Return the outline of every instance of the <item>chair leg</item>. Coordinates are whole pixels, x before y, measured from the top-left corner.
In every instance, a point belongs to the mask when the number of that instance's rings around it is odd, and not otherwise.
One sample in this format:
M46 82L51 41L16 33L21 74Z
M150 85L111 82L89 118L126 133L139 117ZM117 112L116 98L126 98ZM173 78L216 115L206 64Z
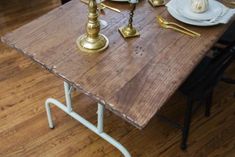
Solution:
M205 109L205 116L208 117L210 116L211 105L212 103L213 91L214 90L210 91L206 98L205 106L206 104Z
M185 112L184 123L182 130L182 139L181 148L182 150L186 150L187 148L187 144L190 127L191 119L192 116L193 102L191 97L188 97L187 100L187 107Z

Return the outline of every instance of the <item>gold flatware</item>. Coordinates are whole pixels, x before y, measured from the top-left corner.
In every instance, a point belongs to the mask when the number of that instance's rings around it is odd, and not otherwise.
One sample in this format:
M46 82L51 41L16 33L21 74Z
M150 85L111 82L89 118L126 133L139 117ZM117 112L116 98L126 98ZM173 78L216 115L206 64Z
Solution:
M197 36L191 33L178 28L173 26L162 24L160 24L161 27L169 29L172 29L181 33L188 35L192 37L196 37Z
M186 31L178 28L171 25L166 25L168 24L163 23L160 21L159 21L158 17L157 20L160 26L167 29L172 29L181 33L188 35L192 37L196 37L196 35Z
M187 28L180 25L176 23L172 22L170 22L166 20L162 17L161 16L157 16L157 20L159 23L160 24L168 26L169 25L173 25L170 27L175 26L177 26L174 28L179 27L176 29L180 29L184 31L184 32L188 32L195 35L196 36L202 36L200 34Z
M119 9L109 6L103 3L101 3L101 5L103 8L107 8L111 10L115 11L119 13L121 12Z
M103 3L100 3L100 7L102 7L98 9L105 9L105 8L115 11L119 13L121 12L119 9L109 6ZM88 1L86 0L82 0L80 1L86 4L88 4ZM98 3L98 5L99 5L99 4Z

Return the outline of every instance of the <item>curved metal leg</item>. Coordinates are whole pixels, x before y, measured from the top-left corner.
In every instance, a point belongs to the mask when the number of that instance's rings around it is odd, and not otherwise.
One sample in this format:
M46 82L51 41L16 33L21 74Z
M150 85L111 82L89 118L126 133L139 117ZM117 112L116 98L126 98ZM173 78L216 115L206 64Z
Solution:
M50 100L46 101L45 106L47 114L47 115L49 126L51 129L55 127L54 126L52 118L51 110L49 104L50 101L48 101Z
M103 131L103 119L104 105L100 103L98 103L98 112L97 110L98 118L97 126L94 125L72 110L71 97L71 91L72 89L68 83L64 82L65 95L66 101L66 105L63 104L57 100L52 98L48 98L45 103L47 115L48 119L49 127L52 128L54 127L50 108L50 104L54 104L55 105L73 118L81 123L89 129L104 139L118 149L124 156L125 157L131 157L130 153L128 152L126 148L117 141Z

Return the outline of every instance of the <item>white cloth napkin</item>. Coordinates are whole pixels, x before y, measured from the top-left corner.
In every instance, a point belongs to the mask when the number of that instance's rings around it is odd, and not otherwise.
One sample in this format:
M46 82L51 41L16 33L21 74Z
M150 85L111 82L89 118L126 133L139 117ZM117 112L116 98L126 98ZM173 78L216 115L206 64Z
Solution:
M222 4L223 8L223 13L218 17L217 17L215 21L203 21L201 22L205 22L209 23L210 22L226 24L227 23L232 19L235 19L233 18L235 14L235 9L231 9L227 7ZM180 5L179 4L180 2L182 6L182 0L172 0L165 5L170 9L174 10L174 12L175 12L181 16L183 16L187 18L185 15L181 15L179 11L175 8ZM201 20L196 20L199 21ZM190 20L192 20L191 18ZM196 21L195 19L194 21Z

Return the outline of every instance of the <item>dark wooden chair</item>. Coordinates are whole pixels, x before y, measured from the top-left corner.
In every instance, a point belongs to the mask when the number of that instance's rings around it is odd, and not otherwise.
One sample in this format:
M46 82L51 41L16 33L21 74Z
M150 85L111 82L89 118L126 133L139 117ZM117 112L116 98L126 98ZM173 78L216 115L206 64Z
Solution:
M189 131L192 114L194 109L193 106L194 102L201 102L198 104L204 104L205 106L205 116L208 117L210 116L210 111L213 93L213 91L218 82L222 80L224 73L224 72L229 65L234 61L235 57L235 46L230 46L220 51L222 52L216 55L217 56L209 57L205 57L198 66L192 73L188 78L182 85L179 90L186 96L187 100L187 108L185 114L184 126L182 132L182 141L181 148L186 150L187 146L187 142Z
M216 49L217 47L217 51L222 51L220 50L229 46L235 45L235 20L228 29L223 35L218 42L217 46L216 44L215 47ZM225 74L222 79L222 81L226 82L224 83L235 84L235 78L230 78L229 76L225 76ZM235 93L234 94L235 96Z
M187 147L187 142L189 134L191 119L193 114L200 106L205 105L205 116L208 117L210 116L210 111L213 93L214 88L217 84L223 77L224 72L226 69L232 62L235 58L235 46L229 46L221 50L221 52L216 54L215 56L211 57L206 56L199 64L181 86L178 90L185 96L187 100L187 105L184 117L184 121L182 125L162 115L157 115L160 119L166 121L176 127L182 130L182 138L181 149L186 151ZM200 102L197 105L196 102Z

